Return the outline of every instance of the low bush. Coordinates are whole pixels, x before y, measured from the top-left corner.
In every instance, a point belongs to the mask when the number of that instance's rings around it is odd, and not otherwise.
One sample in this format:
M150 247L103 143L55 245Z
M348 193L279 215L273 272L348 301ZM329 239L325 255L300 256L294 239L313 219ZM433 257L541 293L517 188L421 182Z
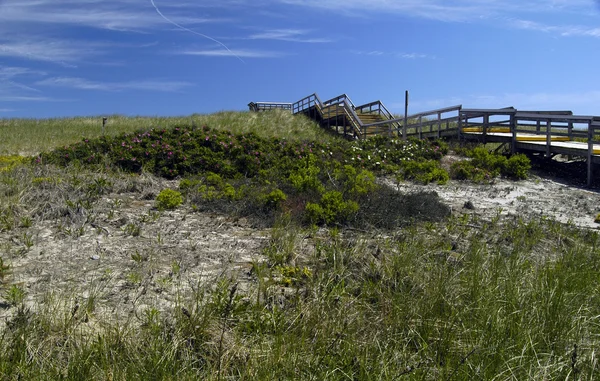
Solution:
M528 177L528 173L531 168L531 161L526 155L522 154L515 154L508 159L505 167L502 172L505 176L516 179L525 179Z
M508 158L502 155L490 152L483 147L477 147L466 151L466 155L471 159L454 163L451 168L451 177L460 180L470 180L476 182L490 182L496 177L500 175L517 180L526 178L531 165L529 158L522 154L517 154Z
M357 202L350 200L344 200L342 193L337 191L330 191L325 193L324 193L319 203L308 202L306 205L306 215L309 221L312 223L322 224L343 223L347 222L350 217L359 210L359 205Z
M436 181L439 184L445 184L449 178L448 172L441 167L439 161L433 160L428 160L424 161L409 161L403 164L402 167L400 177L404 179L413 180L425 184Z
M157 209L162 210L168 210L177 208L178 206L182 204L183 200L182 194L180 192L170 189L163 189L156 198L156 205Z

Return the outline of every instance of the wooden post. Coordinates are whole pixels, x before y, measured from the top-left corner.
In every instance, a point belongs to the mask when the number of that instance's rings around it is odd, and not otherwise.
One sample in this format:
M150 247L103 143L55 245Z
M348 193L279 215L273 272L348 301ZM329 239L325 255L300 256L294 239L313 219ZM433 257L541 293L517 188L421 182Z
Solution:
M438 139L441 138L441 113L438 113L438 131L437 135Z
M407 132L408 114L409 94L408 90L406 90L405 93L405 103L404 116L403 135L403 140L406 140L407 138Z
M483 118L483 144L486 144L487 142L487 132L489 125L489 118L490 114L488 113L486 113Z
M106 135L105 134L105 126L108 118L107 117L103 117L102 120L102 136Z
M546 142L546 157L549 158L551 157L551 121L552 120L548 119L546 125L546 135L547 133Z
M513 154L516 152L517 136L517 125L516 116L514 113L510 115L510 127L512 134L511 154Z
M592 185L592 177L593 165L592 161L593 157L593 151L594 133L593 120L588 122L588 142L587 165L587 185L590 186Z
M573 122L568 122L568 134L569 140L572 140L572 135L571 137L573 128Z
M462 118L462 112L460 108L458 111L458 118L457 125L458 129L457 136L459 141L461 140Z

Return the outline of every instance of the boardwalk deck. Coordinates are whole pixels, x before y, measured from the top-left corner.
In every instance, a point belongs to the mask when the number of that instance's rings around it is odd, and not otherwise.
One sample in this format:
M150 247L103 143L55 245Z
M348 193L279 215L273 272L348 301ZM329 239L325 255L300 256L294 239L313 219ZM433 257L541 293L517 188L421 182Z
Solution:
M492 142L509 143L513 152L543 153L548 158L558 154L583 157L588 163L588 186L593 182L593 164L600 164L600 117L575 115L570 111L520 111L512 107L493 109L466 109L461 105L395 118L379 100L356 107L345 93L323 103L315 93L290 105L291 112L295 114L304 114L319 123L322 127L331 129L350 138L361 139L376 135L395 137L439 138L443 137L464 140L475 140L485 143ZM261 110L276 108L289 108L288 104L272 102L250 103L250 109Z

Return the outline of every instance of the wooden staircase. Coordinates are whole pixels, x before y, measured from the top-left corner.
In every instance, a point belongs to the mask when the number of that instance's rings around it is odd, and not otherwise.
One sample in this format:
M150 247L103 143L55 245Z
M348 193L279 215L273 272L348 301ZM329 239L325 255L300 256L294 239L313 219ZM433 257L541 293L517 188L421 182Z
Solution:
M374 123L381 122L388 120L383 115L376 113L364 113L360 111L356 113L363 125L366 125ZM383 124L383 125L364 127L362 133L367 136L380 135L385 134L389 134L392 127L391 124Z
M344 94L324 102L323 103L315 93L293 104L292 111L294 114L301 113L316 121L323 127L352 138L365 138L371 136L382 134L386 134L391 135L394 129L398 128L397 123L385 123L375 126L369 126L371 124L393 119L392 115L379 100L377 101L356 107L348 97Z

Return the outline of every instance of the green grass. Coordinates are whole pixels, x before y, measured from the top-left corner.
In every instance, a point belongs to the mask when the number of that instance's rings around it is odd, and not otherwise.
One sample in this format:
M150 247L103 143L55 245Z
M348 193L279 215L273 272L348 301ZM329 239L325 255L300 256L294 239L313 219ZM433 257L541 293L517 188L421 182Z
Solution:
M59 314L55 303L46 303L36 315L22 309L0 338L0 372L6 379L249 379L369 380L374 379L453 380L596 379L598 371L600 296L600 264L599 235L544 220L525 221L509 217L488 223L473 219L452 219L443 224L414 227L385 239L336 231L313 237L314 253L294 259L304 268L303 275L287 281L280 276L294 274L300 267L271 267L255 264L253 286L243 294L232 279L223 278L213 287L202 287L167 314L148 306L140 322L105 322L90 336L83 320ZM277 246L297 245L304 232L288 227L289 235L274 231ZM70 310L72 301L61 302Z
M117 115L109 116L105 127L105 135L114 136L125 133L154 128L168 128L180 125L195 126L209 125L211 128L242 133L253 132L262 137L269 137L276 136L290 140L314 140L329 141L334 138L327 135L313 122L303 116L293 116L288 112L276 110L269 112L258 113L242 112L221 112L213 114L194 114L189 116L175 117L144 117L140 116L132 117ZM89 117L58 118L50 119L0 119L0 139L3 143L0 147L0 155L16 155L29 156L58 147L71 144L80 141L85 138L89 139L102 136L102 116Z

